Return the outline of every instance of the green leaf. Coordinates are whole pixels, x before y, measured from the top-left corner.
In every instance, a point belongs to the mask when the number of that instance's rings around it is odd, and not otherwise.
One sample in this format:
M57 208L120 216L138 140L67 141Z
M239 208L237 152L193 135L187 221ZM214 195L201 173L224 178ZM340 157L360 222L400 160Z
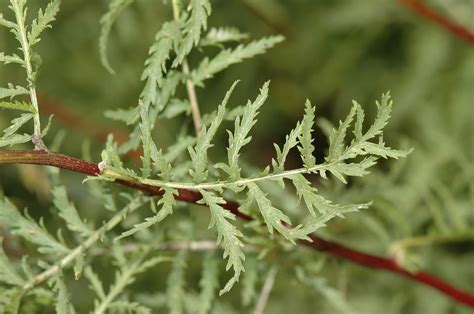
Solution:
M126 287L134 283L137 275L144 272L160 263L171 260L169 258L160 256L147 259L145 259L147 252L142 252L135 257L130 259L126 259L120 246L114 246L113 249L114 250L113 254L116 260L116 265L120 266L119 269L115 274L115 278L114 283L109 287L109 292L104 297L104 291L97 276L90 270L86 270L86 274L93 284L92 288L98 293L100 299L95 301L95 309L94 313L107 313L116 298L117 298L125 291Z
M61 272L58 272L56 279L54 288L57 292L57 296L56 307L55 306L56 313L61 314L70 314L75 313L74 309L72 306L67 288L63 280Z
M313 139L312 135L315 116L315 108L311 106L310 100L306 100L305 107L305 113L303 119L301 123L301 132L299 136L299 139L301 146L298 147L305 167L308 168L314 167L316 162L315 158L313 155L314 150L314 146L312 145Z
M249 195L257 204L268 230L270 234L273 234L273 230L276 230L286 238L292 242L296 239L294 231L298 230L296 229L294 230L285 226L285 224L290 227L291 223L290 218L286 215L280 210L272 206L271 202L267 197L265 193L259 188L257 184L252 182L247 184Z
M389 91L388 93L382 95L381 102L376 101L377 111L377 115L374 122L369 129L362 138L365 141L369 139L373 138L381 134L383 129L387 124L391 116L391 113L393 101L392 102L391 98Z
M22 135L16 134L6 138L0 138L0 147L10 146L14 145L21 144L31 141L31 135L24 134Z
M100 279L90 266L88 266L85 270L84 274L87 279L88 279L90 283L90 287L98 298L100 300L104 300L106 297L105 291L103 287L102 283Z
M343 294L338 290L327 285L326 280L322 278L310 277L303 272L301 268L296 268L296 274L299 281L312 288L316 291L323 295L332 306L338 313L352 314L357 312L352 305L348 303Z
M329 151L327 159L329 161L334 161L341 157L345 147L345 143L344 141L346 136L347 130L352 122L356 111L357 106L354 105L348 115L344 121L340 121L338 129L333 131L332 135L330 136L329 143Z
M135 119L138 115L139 110L139 106L135 107L134 107L127 109L123 109L107 110L104 112L104 116L110 119L114 120L121 121L127 124L132 124Z
M246 270L242 280L241 300L243 305L246 306L250 305L254 301L258 295L256 291L256 287L258 280L258 266L257 259L252 256L246 259L245 264L245 268Z
M209 251L205 256L203 260L203 267L202 271L201 278L199 285L201 289L199 297L199 307L197 313L202 314L210 313L209 312L212 307L212 304L216 296L216 292L219 285L219 268L218 261L212 251Z
M32 113L36 112L35 111L33 107L30 103L18 101L11 102L5 101L0 101L0 108L11 109L30 112Z
M202 190L200 191L203 197L203 199L199 202L208 205L211 212L211 220L209 228L216 227L218 234L217 242L223 244L224 250L224 258L229 258L225 269L227 270L232 267L235 275L228 281L223 289L221 289L220 294L221 295L229 291L236 282L238 282L240 275L244 270L243 264L242 263L245 258L242 248L243 245L240 239L244 236L236 227L229 222L229 220L235 220L235 215L224 209L221 205L225 203L225 200L221 197L217 196L210 192Z
M175 195L177 195L178 191L174 189L166 187L163 187L164 193L163 197L158 201L158 206L162 205L161 209L155 216L146 218L144 222L134 225L132 229L128 230L120 235L119 237L115 238L115 241L119 240L126 237L130 236L139 231L149 228L155 224L160 222L173 212L173 208L176 204Z
M169 58L175 44L180 35L178 22L172 21L164 23L162 29L156 34L154 43L152 45L149 50L149 56L145 62L145 68L142 74L141 80L146 81L145 86L140 97L144 100L145 105L156 104L158 95L158 87L162 87L163 83L164 74L166 71L166 62Z
M185 22L184 29L181 31L184 33L184 37L181 42L177 51L177 56L173 63L173 67L180 65L191 50L193 46L197 46L201 37L202 30L206 30L207 26L207 19L211 12L211 5L209 0L191 0L188 9L190 12L189 19Z
M18 273L10 262L8 258L3 249L3 239L4 238L0 237L0 282L15 286L23 286L26 282Z
M276 159L277 160L273 159L272 162L275 174L276 173L284 171L284 165L288 154L290 150L298 144L298 139L301 134L301 125L302 124L298 123L295 128L291 130L290 134L286 135L286 140L282 150L278 145L274 144L275 149L277 154Z
M252 57L256 55L262 54L284 39L282 36L271 36L254 41L246 45L240 45L233 50L227 49L222 51L212 59L205 58L191 74L191 80L197 85L202 86L204 80L211 78L216 74L233 64L235 64Z
M14 63L22 65L24 64L24 60L17 55L16 54L10 55L6 55L2 52L0 52L0 62L6 64Z
M173 265L167 281L167 288L166 292L167 296L167 304L170 314L179 314L184 313L185 290L184 291L185 283L185 271L187 252L188 251L182 250L178 252L173 260Z
M260 90L260 94L253 103L249 100L242 115L243 116L238 116L235 121L234 133L228 132L229 136L228 159L228 165L218 165L230 176L230 180L234 181L240 178L240 168L238 162L240 149L251 141L251 136L248 135L251 129L256 122L256 118L258 114L258 111L265 101L268 95L268 90L269 82L266 82Z
M141 138L143 149L142 163L143 165L142 171L142 175L145 179L151 175L151 158L150 153L151 155L152 146L154 143L151 136L151 130L149 118L148 106L146 105L140 100L139 102L141 122L140 123Z
M226 94L222 102L217 109L217 114L210 124L209 128L203 125L197 140L195 147L189 147L188 150L192 160L193 168L190 173L195 182L199 183L205 181L208 175L206 170L208 165L207 150L213 146L211 142L215 135L225 115L227 103L238 81L236 80Z
M0 88L0 99L6 98L10 98L15 96L24 95L28 95L29 93L29 91L25 88L21 86L16 86L16 87L9 83L8 88Z
M218 28L211 28L204 38L203 37L199 45L204 46L219 46L224 43L231 42L238 42L244 39L248 38L248 34L240 32L237 28L231 27L222 27Z
M11 123L12 123L9 127L4 130L4 134L2 138L5 139L10 137L14 134L25 124L34 117L34 114L30 113L24 113L26 114L21 114L21 116L12 120Z
M109 62L107 55L107 43L110 32L113 25L123 10L127 8L131 4L135 1L133 0L112 0L109 5L108 11L104 14L100 20L101 27L100 31L99 42L99 48L101 63L111 74L116 74Z
M64 219L68 227L71 231L79 233L80 236L84 238L90 236L93 231L80 217L74 205L69 200L67 196L66 190L64 186L57 186L52 190L54 204L59 211L59 216Z
M26 214L26 217L22 216L13 204L8 199L4 198L0 200L0 222L7 226L11 229L12 234L21 236L26 240L38 246L38 252L48 255L54 255L61 256L69 253L69 249L63 244L50 235L40 220L39 225L30 217Z
M34 45L40 41L39 36L46 28L51 28L50 23L55 20L55 17L58 12L61 1L59 0L52 0L47 6L44 11L44 13L42 9L39 10L37 18L33 20L31 26L31 30L28 34L28 40L30 47Z

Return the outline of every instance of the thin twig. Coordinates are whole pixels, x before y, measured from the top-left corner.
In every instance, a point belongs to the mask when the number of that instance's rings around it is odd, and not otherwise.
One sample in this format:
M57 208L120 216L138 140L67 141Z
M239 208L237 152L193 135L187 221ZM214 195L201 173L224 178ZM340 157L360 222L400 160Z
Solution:
M257 314L263 314L270 295L271 291L273 287L274 283L278 270L278 268L274 265L269 271L267 275L256 306L255 309L254 313Z
M193 121L196 135L198 135L201 129L202 123L199 105L196 93L195 86L191 79L189 79L190 71L188 63L186 59L184 59L182 65L182 69L184 74L188 77L186 80L186 86L188 97L190 102ZM179 21L180 15L179 0L172 0L172 7L174 20Z
M345 260L365 266L372 269L379 269L388 271L408 278L412 280L429 286L437 290L459 302L474 308L474 295L459 289L429 273L422 271L410 271L397 264L395 260L369 254L349 248L337 243L326 240L315 234L308 235L312 241L299 241L300 244ZM101 173L97 164L84 161L68 156L51 152L35 151L4 151L0 150L0 164L35 164L52 166L57 168L66 169L93 176L97 176ZM126 180L117 180L113 182L135 189L140 190L149 195L162 195L163 191L158 187ZM175 199L196 204L202 197L200 193L196 191L184 189L179 189ZM227 200L222 206L240 218L247 221L253 220L252 217L239 211L239 203Z
M406 7L412 11L419 16L437 25L469 43L469 44L474 45L474 33L465 27L451 20L437 12L433 9L423 3L423 1L417 0L396 0L397 2Z
M65 256L57 263L41 273L37 275L31 280L23 286L23 291L27 291L42 283L62 269L66 267L100 239L103 234L113 228L123 220L127 215L129 213L137 209L145 202L143 197L138 197L133 200L125 207L115 215L106 223L100 228L93 232L82 244L78 246Z
M192 116L196 134L198 136L201 129L202 123L200 111L197 97L194 84L191 79L187 79L186 82L186 86L189 99L190 100ZM187 60L184 60L182 65L183 73L187 76L189 76L190 72Z

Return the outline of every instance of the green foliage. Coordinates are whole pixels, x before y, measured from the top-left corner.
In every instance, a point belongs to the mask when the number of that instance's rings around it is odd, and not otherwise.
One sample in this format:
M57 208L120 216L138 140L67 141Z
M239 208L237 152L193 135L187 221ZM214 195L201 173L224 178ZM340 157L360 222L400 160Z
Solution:
M239 63L246 59L251 58L257 55L262 54L277 44L283 41L283 36L272 36L255 41L254 41L246 45L240 45L233 49L227 49L223 50L212 59L206 58L200 63L196 70L191 73L191 78L195 84L202 86L204 80L212 78L217 73L222 71L233 64Z
M206 191L201 191L203 198L203 202L208 205L211 212L211 222L208 228L216 227L218 234L217 244L222 243L224 247L224 253L223 257L228 259L226 267L226 271L232 267L235 275L229 280L220 292L221 296L224 292L228 292L239 279L241 273L244 269L242 263L245 258L242 248L243 245L240 239L243 235L229 220L235 220L235 216L231 213L223 208L220 204L226 203L224 199Z
M8 199L4 198L0 202L0 222L5 225L8 226L13 234L21 236L26 240L38 246L38 252L43 254L56 256L69 253L69 249L62 243L49 233L41 220L39 224L34 221L25 210L25 215L24 217Z
M102 65L112 74L116 74L112 67L107 56L107 41L113 25L119 16L121 12L131 4L132 4L134 0L114 0L110 2L108 11L103 15L100 21L101 25L101 31L99 39L99 49Z
M455 133L462 140L473 138L465 129L470 122L465 111L455 107L449 115L434 116L427 110L413 115L420 126L415 135L425 146L403 163L393 164L382 159L407 157L411 149L396 150L384 143L404 139L386 127L392 115L392 100L388 92L373 106L363 106L354 100L350 109L345 105L350 95L366 101L367 81L387 76L375 67L342 71L360 55L372 56L387 43L368 39L334 51L347 36L339 30L351 21L356 1L342 17L328 15L334 8L315 3L318 29L305 26L315 17L293 20L286 44L272 55L272 72L272 84L265 82L253 101L242 102L243 97L269 75L265 66L233 68L225 74L230 66L261 55L284 40L282 35L267 36L247 42L247 21L234 14L216 20L239 20L239 27L209 27L212 8L209 0L174 0L152 3L129 0L112 0L99 22L98 59L112 76L107 76L89 60L93 53L73 50L81 45L88 47L89 31L77 31L77 21L96 14L101 5L91 2L83 13L68 2L64 16L43 47L48 65L44 68L55 84L45 75L45 93L64 92L57 82L65 78L80 87L71 96L71 102L97 104L86 108L90 122L81 131L102 137L102 129L93 126L99 105L112 104L105 109L105 117L125 124L110 134L100 156L100 176L87 178L83 187L75 183L76 178L50 171L40 174L19 170L25 187L38 193L38 201L25 201L14 185L4 187L9 197L0 197L0 224L4 245L0 249L0 310L14 313L50 311L54 307L57 313L91 312L98 313L231 313L250 312L264 290L262 286L268 265L280 264L281 271L268 306L269 313L291 309L297 312L325 312L379 312L385 299L372 301L383 291L400 301L401 313L422 293L415 289L404 289L407 296L395 293L396 281L375 278L362 293L357 285L367 280L366 275L341 263L320 263L313 252L295 246L316 231L357 247L388 251L400 265L415 269L425 262L412 252L417 245L473 241L469 193L472 189L472 153L457 149L446 134ZM36 88L40 59L33 49L58 13L60 1L52 0L31 19L27 14L41 5L23 0L10 0L11 16L0 15L0 25L16 39L20 53L0 52L0 65L19 65L26 72L26 83L16 83L16 75L6 75L0 91L0 106L2 110L0 148L32 142L37 150L47 148L37 141L59 133L56 125L41 128L39 115L44 101L38 102ZM243 6L277 30L285 19L284 8L295 4L245 0ZM112 28L129 58L114 70L108 57ZM272 128L256 140L251 133L268 98L276 115L262 121ZM126 180L129 186L146 186L161 196L146 196L115 184ZM197 105L203 113L201 129L194 135L190 119ZM328 56L306 53L312 47L325 47L334 54L328 64L320 64ZM283 111L303 117L292 128L281 122ZM393 112L397 130L402 128L399 108L406 106L397 92L397 106ZM319 116L328 114L332 118L348 108L349 113L335 126ZM49 145L63 149L84 140L71 132L63 145ZM351 38L368 29L376 37L374 26L349 27ZM91 152L83 152L85 160L97 160L97 143L91 142ZM64 58L72 68L58 69L52 59ZM11 244L27 256L21 261L9 251ZM336 32L334 42L325 42L320 38L328 31ZM75 294L88 284L87 301ZM275 156L269 155L269 135L274 138ZM367 20L383 24L384 12ZM302 90L311 89L311 102L302 98ZM34 214L22 213L16 207L35 208ZM337 76L357 81L338 85ZM34 187L27 183L30 176L45 177L35 181ZM438 181L428 173L447 173ZM230 10L216 4L217 15ZM252 217L253 221L241 223L236 217ZM236 75L244 81L236 92ZM434 134L437 127L447 124L445 131ZM259 171L253 164L271 163ZM132 14L121 14L133 3ZM235 81L225 94L220 89ZM190 96L198 85L197 100ZM297 41L297 50L285 50ZM30 121L34 121L32 135L28 130ZM126 130L129 138L124 141L121 132ZM328 140L314 126L319 124ZM449 267L446 274L458 278ZM59 54L49 54L56 45ZM451 173L463 173L452 179ZM41 288L46 281L50 289Z
M207 0L191 0L188 8L189 14L189 18L185 20L184 24L182 28L183 38L180 42L177 51L177 56L173 63L174 67L181 64L186 56L191 50L193 46L197 46L201 38L202 31L207 29L207 19L211 12L211 3Z

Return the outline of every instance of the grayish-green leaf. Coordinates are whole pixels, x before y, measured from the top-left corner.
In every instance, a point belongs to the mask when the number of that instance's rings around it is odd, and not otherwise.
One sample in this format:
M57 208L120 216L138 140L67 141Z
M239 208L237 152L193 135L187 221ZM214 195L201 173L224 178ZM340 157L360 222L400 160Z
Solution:
M110 32L113 25L123 10L127 8L131 4L135 1L133 0L112 0L109 5L108 11L104 14L100 20L101 27L99 39L99 49L101 61L102 65L112 74L116 73L115 72L109 62L107 55L107 43Z
M199 284L201 289L199 297L199 308L197 312L200 314L204 314L209 313L210 309L212 308L212 304L216 296L217 289L219 285L218 274L219 276L219 265L215 255L211 250L205 256L203 260L203 266L201 278Z
M242 116L238 116L235 121L234 132L227 131L229 135L228 160L228 165L223 165L219 166L230 176L230 179L234 181L240 178L240 169L238 162L241 148L251 141L251 136L249 136L249 132L257 120L258 111L265 101L268 96L268 90L269 82L266 82L260 90L259 95L254 102L248 101L243 113Z
M244 39L248 38L248 34L240 32L237 28L231 27L222 27L218 28L211 28L204 38L203 37L199 45L204 46L219 46L224 43L231 42L238 42Z
M234 49L226 49L222 51L212 59L205 58L191 74L192 81L197 85L202 86L204 80L211 78L216 74L233 64L235 64L252 57L256 55L262 54L284 39L282 36L273 36L267 37L252 42L246 45L240 45Z
M179 37L179 24L175 21L174 21L164 23L162 29L156 34L154 43L152 45L149 50L149 56L145 62L145 67L141 79L146 82L143 90L141 94L141 97L146 105L156 104L158 93L158 87L161 87L163 83L163 76L166 71L165 63L169 58L176 41Z
M3 238L0 237L0 281L7 284L22 287L25 283L25 281L16 270L13 265L9 260L3 249Z
M7 98L9 98L20 95L28 95L29 93L29 91L25 88L21 86L14 86L11 84L9 84L7 88L0 88L0 99Z
M39 10L37 18L32 22L31 26L31 30L28 34L28 40L30 47L39 42L39 35L47 28L51 28L50 23L55 20L55 17L58 12L61 1L59 0L52 0L47 6L44 11L44 13L42 9Z
M114 240L118 240L129 236L141 230L147 229L163 220L169 215L173 213L173 208L176 204L175 195L177 195L177 190L168 187L164 187L164 194L162 198L158 201L158 205L162 206L159 212L154 216L146 218L144 222L134 225L132 229L128 230Z
M64 186L56 186L52 192L55 205L59 211L59 216L66 221L67 226L71 231L79 233L79 235L85 238L89 236L93 232L90 228L80 217L74 205L69 200L67 196L66 189Z
M210 192L202 190L204 191L200 191L203 196L202 202L209 206L211 213L211 220L209 228L216 227L218 234L218 243L222 243L224 248L224 258L229 258L226 266L226 270L232 267L234 271L234 275L226 284L224 288L220 291L220 295L229 291L236 282L238 282L240 275L244 270L243 263L242 263L245 258L242 248L243 245L240 239L244 235L228 220L235 220L235 215L224 209L221 204L225 204L225 200L221 197L219 197Z
M193 178L195 182L199 183L205 181L208 175L206 170L208 165L207 150L213 146L211 142L215 135L224 117L226 110L226 106L231 95L238 81L235 81L226 94L222 102L217 109L217 114L210 124L209 128L205 125L203 125L195 146L187 148L191 157L194 169L190 170L190 174Z
M38 251L43 254L60 255L68 254L69 250L65 245L57 240L51 235L48 232L42 223L37 224L29 215L23 216L9 200L4 198L0 200L0 222L10 228L13 234L21 236L26 240L38 246Z
M180 314L184 312L183 308L185 299L185 270L187 254L187 251L183 250L178 252L173 260L173 264L171 272L168 277L166 295L167 293L167 304L170 314Z
M197 46L201 37L202 30L206 30L207 26L207 19L211 12L211 5L209 0L191 0L188 9L190 12L188 20L186 22L183 30L184 36L180 44L177 52L177 56L173 63L173 67L180 65L191 50L193 46Z
M0 101L0 108L9 109L11 109L23 111L34 113L35 111L33 107L30 103L19 101Z
M313 139L312 135L315 115L315 108L311 106L310 100L306 100L305 107L305 113L303 119L301 123L301 132L299 136L299 139L301 146L298 147L305 167L308 168L315 166L316 161L313 155L314 147L312 143Z

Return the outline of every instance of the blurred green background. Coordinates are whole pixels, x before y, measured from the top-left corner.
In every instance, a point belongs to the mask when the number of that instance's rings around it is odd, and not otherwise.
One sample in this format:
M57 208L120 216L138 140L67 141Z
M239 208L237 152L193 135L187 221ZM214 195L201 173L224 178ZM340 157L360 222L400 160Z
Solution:
M323 233L327 237L363 250L383 255L391 254L409 267L422 267L462 288L473 291L474 283L474 51L472 46L437 26L420 18L396 1L345 0L339 1L215 0L209 26L235 26L255 39L270 34L283 34L287 39L267 54L231 67L207 82L205 88L197 89L202 113L213 111L234 79L242 80L229 106L241 105L249 98L254 98L263 82L270 79L270 96L253 131L253 142L245 149L245 159L261 168L273 158L273 142L280 143L302 115L306 97L317 107L317 116L335 123L347 114L353 98L362 104L370 119L374 113L374 101L389 89L394 100L393 115L385 134L391 147L414 147L414 152L404 161L383 163L367 178L351 181L348 187L332 182L321 182L321 189L329 198L341 203L374 200L372 208L331 224ZM90 143L92 160L98 162L106 133L113 129L118 139L129 131L126 127L103 117L104 110L135 106L142 84L139 80L148 49L163 21L171 19L171 8L160 1L139 0L121 15L114 27L109 42L109 57L117 73L114 77L101 66L97 47L100 17L107 9L108 1L90 1L64 0L54 28L46 32L37 48L43 63L39 76L40 109L45 123L49 114L55 114L52 129L45 141L50 145L61 131L65 139L59 149L62 153L82 157L84 143ZM321 272L327 283L346 294L349 302L364 313L468 313L466 309L431 290L390 274L378 272L330 259ZM30 207L33 216L46 216L50 205L49 184L43 169L35 167L2 167L0 171L0 186L7 195ZM333 313L337 310L315 288L296 286L293 273L278 273L276 286L268 305L268 313ZM474 32L474 3L470 0L431 0L424 2ZM190 117L179 117L171 120L160 120L153 135L158 145L164 147L172 143L183 126L192 129ZM95 203L80 198L85 189L81 184L82 176L62 173L74 200L86 207ZM24 73L15 66L1 66L0 71L0 86L24 81ZM0 51L14 52L17 46L12 37L5 29L0 29ZM216 47L192 54L189 60L192 69L205 55L213 55L219 51ZM318 158L322 158L328 143L319 129L316 138ZM16 115L11 112L0 111L0 130ZM216 147L225 147L226 135L222 131L218 136ZM301 251L302 256L313 255L316 263L322 258L317 252ZM239 302L231 295L227 296L228 310ZM36 5L44 6L46 1L31 1L31 12ZM6 1L1 1L0 12L7 12ZM289 167L299 166L296 156L290 162ZM282 197L282 207L291 201Z

